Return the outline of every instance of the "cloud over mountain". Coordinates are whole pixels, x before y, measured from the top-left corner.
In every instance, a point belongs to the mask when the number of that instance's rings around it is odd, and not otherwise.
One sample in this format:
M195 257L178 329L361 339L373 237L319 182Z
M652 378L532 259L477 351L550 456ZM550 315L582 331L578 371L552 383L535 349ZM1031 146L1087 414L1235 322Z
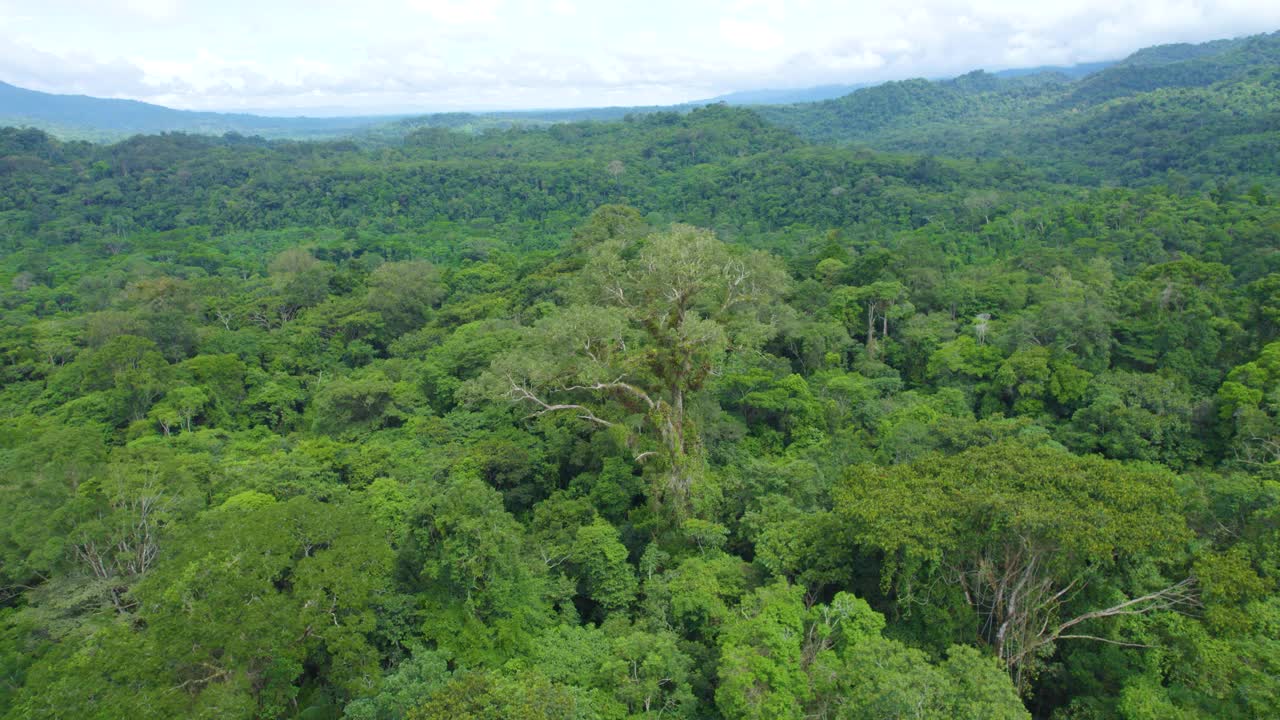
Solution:
M40 4L0 0L0 79L39 90L134 98L192 109L345 107L360 111L673 103L745 88L786 87L954 74L973 69L1084 62L1119 57L1146 45L1255 33L1280 28L1280 5L1266 0L1084 0L1074 3L931 0L908 4L822 0L727 0L694 4L669 0L635 3L511 0L377 0L356 4L228 1L216 4L177 0L51 0Z

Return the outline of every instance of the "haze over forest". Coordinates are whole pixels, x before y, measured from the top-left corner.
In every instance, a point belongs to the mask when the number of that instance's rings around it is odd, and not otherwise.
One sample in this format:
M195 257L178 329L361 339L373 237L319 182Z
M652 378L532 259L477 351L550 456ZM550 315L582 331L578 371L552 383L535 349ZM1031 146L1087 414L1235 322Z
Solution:
M513 0L374 2L351 8L157 0L0 6L0 720L226 718L393 720L1031 718L1041 720L1280 718L1280 8L1257 3L920 4L901 10L823 2L611 5ZM331 118L215 111L242 109L337 109Z

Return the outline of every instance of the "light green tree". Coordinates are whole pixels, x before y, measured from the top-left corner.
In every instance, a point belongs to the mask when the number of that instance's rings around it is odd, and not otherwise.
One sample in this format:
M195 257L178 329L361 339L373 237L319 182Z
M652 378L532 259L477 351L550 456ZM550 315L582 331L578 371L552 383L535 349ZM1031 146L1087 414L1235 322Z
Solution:
M570 293L576 303L536 323L519 346L497 358L480 385L531 409L533 417L566 412L601 427L636 428L637 461L659 458L663 467L658 495L682 506L701 463L698 434L689 417L689 399L723 363L726 353L757 347L774 333L775 303L788 284L788 275L777 260L762 252L736 253L710 231L679 225L639 241L621 238L605 240L594 246Z
M850 523L856 544L885 553L884 583L903 603L942 603L938 593L959 593L977 618L978 640L991 646L1023 690L1039 662L1060 640L1096 639L1107 631L1101 620L1193 606L1196 594L1191 580L1141 586L1133 596L1125 596L1117 586L1105 591L1090 586L1102 583L1118 558L1161 557L1171 560L1180 543L1189 537L1169 472L1147 465L1131 465L1016 444L1004 444L972 449L951 457L934 456L890 468L860 466L836 492L836 511Z

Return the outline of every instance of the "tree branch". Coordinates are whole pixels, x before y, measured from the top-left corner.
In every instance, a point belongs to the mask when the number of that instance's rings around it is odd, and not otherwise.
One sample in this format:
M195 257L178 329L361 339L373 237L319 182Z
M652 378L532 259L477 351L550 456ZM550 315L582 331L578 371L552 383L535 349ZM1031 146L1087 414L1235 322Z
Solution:
M549 413L564 410L573 410L579 412L578 417L601 425L605 427L612 427L614 423L600 418L588 407L577 404L553 404L545 402L525 387L509 379L511 383L511 389L510 393L517 401L524 400L534 403L542 409L531 414L527 418L539 417Z
M1086 639L1125 647L1140 648L1150 648L1154 646L1138 643L1130 643L1089 635L1075 634L1069 635L1059 635L1056 639Z
M652 409L656 408L656 403L649 394L633 385L623 382L620 377L610 382L601 382L585 385L563 386L561 390L568 391L586 390L597 391L609 391L622 390L643 401Z
M1063 623L1053 632L1052 637L1057 639L1067 629L1089 620L1124 615L1136 615L1183 606L1197 605L1198 601L1192 590L1195 583L1194 578L1188 578L1164 589L1126 601L1105 609L1085 613Z

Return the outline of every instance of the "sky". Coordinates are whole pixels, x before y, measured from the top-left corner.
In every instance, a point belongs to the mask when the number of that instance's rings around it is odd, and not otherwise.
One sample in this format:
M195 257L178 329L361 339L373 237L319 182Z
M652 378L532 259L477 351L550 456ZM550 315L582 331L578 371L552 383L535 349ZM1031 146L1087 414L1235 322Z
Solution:
M859 83L915 77L949 77L972 70L1071 64L1120 58L1141 47L1172 42L1195 42L1280 30L1280 3L1276 0L901 0L894 2L849 0L309 0L0 0L0 80L35 90L135 99L185 109L325 115L666 104L702 99L737 90Z

